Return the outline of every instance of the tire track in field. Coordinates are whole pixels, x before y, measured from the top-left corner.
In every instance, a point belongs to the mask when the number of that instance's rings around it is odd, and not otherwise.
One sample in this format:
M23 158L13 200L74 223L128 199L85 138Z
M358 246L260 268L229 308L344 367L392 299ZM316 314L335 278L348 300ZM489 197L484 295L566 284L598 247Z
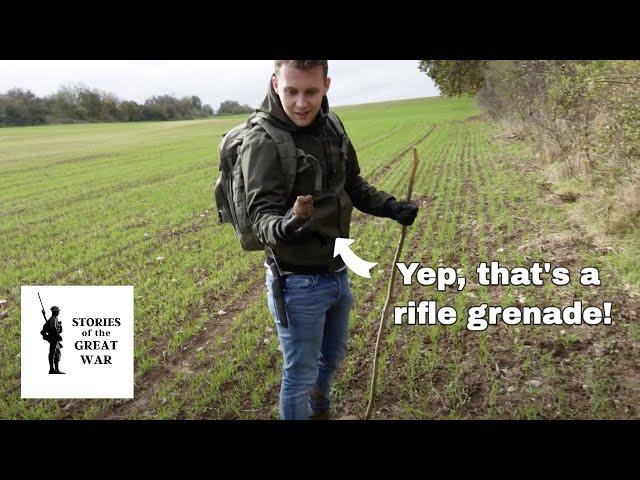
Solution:
M80 263L60 272L56 272L50 280L52 282L62 279L67 279L78 270L110 258L117 259L122 257L122 253L127 252L142 244L148 245L141 253L147 257L154 252L167 240L174 238L192 234L196 234L205 229L213 226L210 221L211 215L204 217L197 216L188 218L178 223L169 230L166 230L153 236L151 240L146 240L142 238L98 255L90 259L83 263ZM234 237L229 237L228 245L237 239ZM122 261L123 270L128 265ZM139 224L128 226L128 229L133 228ZM115 265L115 262L110 262Z
M423 409L423 413L434 412L431 416L441 417L453 412L467 411L487 397L488 389L481 365L473 365L472 369L469 361L477 358L478 342L464 332L446 329L436 342L432 342L426 331L415 330L398 335L393 352L395 369L391 367L384 393L380 392L377 406L383 412L379 417L386 418L393 405L399 401L411 403L411 395L419 395L423 402L427 401L432 406L424 410L424 403L420 405ZM460 245L461 233L469 227L469 222L464 219L469 216L469 211L477 208L476 196L480 193L474 181L474 170L479 167L469 159L475 155L469 140L462 145L449 174L458 180L456 186L443 196L449 199L447 211L443 215L438 212L439 225L445 226L456 223L462 224L453 234L453 239L449 239L449 234L435 235L447 244ZM420 343L420 337L426 348L437 351L438 358L448 359L445 364L439 364L423 379L424 385L417 393L402 394L402 386L410 382L406 368L409 363L407 348L416 337ZM464 245L463 250L446 248L441 255L445 264L453 266L460 262L466 252L473 256L475 251L473 242ZM459 293L446 291L443 304L455 305L454 297ZM419 287L412 285L409 298L413 300ZM454 392L450 390L451 385L459 385ZM458 136L465 135L465 131L458 131ZM457 364L456 368L448 368L453 364ZM455 204L449 204L455 198Z
M105 158L109 160L113 158L122 157L126 155L125 153L108 152L103 154L86 155L82 157L61 160L34 167L30 167L28 171L44 170L53 165L80 163L89 160L96 160L101 158ZM87 171L65 173L64 171L54 171L55 175L54 183L60 180L78 175L87 173ZM14 188L24 186L33 185L32 181L25 179L17 179L7 187ZM182 146L168 148L155 150L152 154L156 156L159 154L165 155L169 152L179 150L183 150ZM133 156L127 155L126 160L130 163L135 163L142 159L143 163L150 155L141 155ZM41 194L46 194L59 190L58 186L41 190ZM8 171L6 174L23 173L23 169L16 171ZM116 163L110 167L119 167L128 163L119 164ZM12 201L18 198L13 196Z
M208 222L204 221L194 225L184 225L183 228L176 230L174 229L161 235L155 237L155 244L161 244L165 239L180 236L196 233L209 226ZM201 310L205 307L213 305L222 300L227 292L226 290L217 294L219 286L204 292L204 296L209 300L205 305L201 306L195 301L186 316L187 319L196 310ZM159 355L164 350L171 339L171 335L167 335L163 340L158 340L158 347L149 355ZM251 265L245 270L238 271L239 276L235 285L242 285L248 276L247 274L255 271L255 266ZM56 280L59 281L69 277L71 273L75 272L76 268L70 269L70 274L60 277L56 274ZM228 266L233 263L233 259L229 259L219 267L222 269L229 268ZM124 248L118 250L119 253L132 248L136 245L130 244ZM122 267L122 271L126 270L127 263L119 257ZM18 376L15 380L16 385L15 388L19 388L19 370ZM153 251L156 246L150 245L146 251ZM238 240L234 237L230 237L229 244ZM236 307L230 306L228 311L235 311ZM254 285L245 290L251 292ZM78 410L74 408L69 412L75 412ZM96 260L89 262L93 264Z
M468 360L473 358L478 348L477 342L460 329L449 328L442 331L435 342L431 340L428 330L411 330L397 343L394 352L398 367L396 375L391 375L392 392L401 391L401 387L407 383L419 383L409 394L387 396L381 403L382 410L386 401L386 412L390 411L392 405L400 401L412 404L412 395L418 395L422 401L422 413L430 418L447 416L451 411L456 412L471 399L484 398L486 384L481 377L481 364L468 371ZM474 165L470 160L475 144L467 137L468 128L460 132L466 139L457 158L453 174L459 181L452 194L456 201L442 221L442 225L459 224L451 238L445 237L446 243L458 247L446 250L442 254L445 265L455 267L467 267L470 258L475 255L473 241L463 241L463 233L471 226L469 211L475 212L478 189L474 181ZM419 373L420 377L411 382L407 368L409 361L407 350L403 347L412 341L437 354L438 358L447 360L437 364L429 374ZM441 305L455 306L459 295L464 295L456 291L446 290ZM412 284L410 298L414 298L419 287ZM471 272L464 271L463 275L469 280ZM463 311L458 308L459 322L463 316ZM451 385L459 385L454 392L450 390ZM469 281L466 288L467 292L473 288ZM455 364L457 368L450 368Z
M472 166L468 163L469 145L464 143L458 159L448 172L448 176L459 177L461 181L453 188L443 192L432 219L438 222L433 233L437 238L438 225L447 225L451 222L460 221L466 213L468 205L473 205L473 192L468 192L469 182L467 181L471 178ZM406 355L405 344L409 342L413 335L425 335L426 332L416 332L398 335L394 342L396 346L393 350L394 364L402 366L385 374L387 382L383 391L379 391L378 396L377 407L383 411L389 411L388 405L404 399L396 393L400 391L405 377ZM440 372L436 370L433 377L440 377L437 382L440 390L445 390L447 372ZM363 405L357 403L353 404L347 396L344 401L347 406L347 413L351 413L349 403L360 413ZM366 385L366 389L355 386L353 380L349 383L349 391L368 392L369 385ZM408 251L417 251L416 245L422 245L424 236L428 234L425 230L423 237L412 244ZM444 199L451 199L452 195L459 198L455 205L443 204ZM408 299L415 299L420 297L415 295L418 287L413 284ZM360 364L358 371L369 370L365 364ZM445 152L441 153L443 159L452 154ZM459 238L460 230L458 229L454 234L454 238ZM463 135L464 131L456 131L458 138ZM443 407L447 410L447 406L440 396ZM451 252L458 258L458 251ZM468 352L464 350L458 354L463 355ZM447 263L456 259L448 258ZM425 336L424 343L430 340ZM456 142L454 136L450 143ZM443 256L449 255L445 250ZM445 301L446 305L454 303ZM365 381L370 382L368 376ZM438 184L434 187L437 191ZM466 245L465 250L470 247ZM375 341L372 337L371 342Z
M443 162L438 162L438 169L435 173L436 181L430 193L422 196L418 195L414 195L413 200L424 207L426 200L433 199L436 194L441 181L442 181ZM368 306L378 293L380 286L387 282L389 278L381 277L362 302ZM429 220L429 216L423 215L415 232L421 232L424 234L426 225ZM372 220L370 215L366 215L362 214L363 219L358 222L352 222L352 224L360 225L361 224L368 224ZM411 245L415 247L414 243L419 242L422 237L417 233L413 233ZM410 145L402 151L406 153L414 145ZM432 212L435 210L429 209L428 212ZM429 135L425 135L423 139L424 140ZM394 246L392 251L396 251ZM397 164L397 159L395 161Z
M220 302L228 296L215 287L206 291L203 296L205 300L204 306L197 303L185 314L185 318L197 317L202 310L207 309L210 315L215 315L215 309L222 309L227 313L210 318L205 325L206 330L199 329L184 341L179 350L162 361L136 380L134 398L109 404L96 417L102 419L118 419L127 418L127 414L144 408L155 393L155 386L164 379L169 378L185 363L191 363L200 348L214 342L215 338L224 332L245 309L249 305L264 293L261 287L265 280L260 276L256 282L246 282L255 275L255 271L263 264L263 259L259 258L247 271L242 272L234 284L236 288L240 285L246 286L241 290L237 292L229 304ZM174 333L170 333L150 352L149 356L161 356L167 345L171 340ZM82 403L68 410L64 418L70 418L81 412L89 403Z
M467 249L469 255L468 260L471 265L478 264L480 260L479 244L480 244L478 233L482 226L477 222L478 210L478 200L482 192L486 190L486 180L481 175L481 169L478 157L478 152L473 151L471 155L470 161L468 161L469 174L466 181L465 190L470 193L470 205L468 211L470 220L463 229L459 229L456 233L456 239L465 234L468 240ZM483 203L483 207L485 219L488 213L486 197ZM468 274L472 272L465 272Z
M221 352L215 352L215 355L202 359L197 358L198 350L202 350L209 344L213 344L221 338L224 344L229 329L234 327L247 310L251 309L259 303L265 306L267 302L264 275L260 275L259 280L250 286L247 290L253 292L236 306L231 307L236 314L225 322L224 326L206 340L198 341L193 348L184 349L187 353L174 363L172 372L181 372L185 367L194 372L209 372L215 376L215 372L211 372L211 367L215 368L222 362L226 361L225 357L227 350L235 348L233 342L228 343ZM216 403L225 396L226 392L242 384L243 374L249 369L253 368L253 357L244 359L242 363L238 364L230 378L219 385L216 396L210 400L210 404ZM175 417L181 419L187 418L186 408L190 398L189 385L182 379L169 384L173 395L186 400L182 405L180 410ZM280 354L272 354L269 362L274 369ZM211 409L207 405L196 418L210 418L206 413ZM149 391L144 402L150 402L153 397L154 391ZM164 380L171 377L165 376L158 378L157 385L162 385ZM250 404L251 400L248 397L242 400L244 405ZM271 319L268 309L265 314ZM223 419L228 417L215 417ZM135 411L140 411L137 407ZM131 409L126 412L131 413ZM121 411L118 415L122 415Z
M196 216L187 218L171 227L171 229L159 232L149 239L139 238L120 246L97 255L83 262L74 264L73 266L55 272L45 280L41 278L27 280L33 282L45 282L42 284L52 284L64 280L70 280L73 273L109 258L114 259L110 263L115 265L117 259L121 259L121 254L129 251L143 243L149 246L141 253L148 254L157 250L160 245L166 240L174 237L178 237L186 234L197 233L206 228L211 226L209 220L212 216L208 215L205 217ZM137 221L134 223L127 225L125 229L129 229L144 225ZM40 263L47 261L47 259L41 259Z
M386 134L381 137L360 146L357 149L358 154L367 150L377 145L394 136L399 134L408 129L413 125L408 124L407 125L403 125L399 128L392 129L392 131Z
M364 306L362 316L368 318L377 317L370 323L357 325L351 329L350 336L363 336L367 338L365 344L371 349L352 353L356 368L356 373L348 380L347 392L343 400L335 405L336 409L341 411L343 415L354 415L361 416L366 406L365 398L368 394L370 383L373 353L382 306L376 306L374 301L381 291L387 291L389 276L381 277L365 298L361 302ZM435 209L433 203L427 215L423 216L415 233L403 250L402 258L409 259L414 259L428 231L427 226L432 225L437 221L445 210L444 199L446 191L440 197L437 193L441 184L448 182L448 175L444 175L447 155L452 147L448 146L438 154L439 161L436 166L435 176L436 180L426 198L435 198ZM392 299L398 299L402 287L397 281L392 290ZM383 392L379 390L377 405L381 405L384 396ZM389 325L385 327L387 337ZM429 167L434 167L433 162Z
M386 164L373 171L369 176L374 181L379 181L379 179L385 175L406 155L411 151L414 146L417 147L425 141L438 125L435 124L430 124L424 134L416 139L408 143L405 147L392 157L390 161Z
M365 180L372 185L381 181L381 179L387 175L391 169L397 165L412 149L414 146L417 147L424 143L430 135L438 126L437 124L430 124L426 133L417 139L417 141L413 141L408 144L399 152L392 157L389 163L373 171ZM351 225L356 225L362 222L368 215L356 210L352 216Z
M460 151L456 156L456 160L446 161L454 155L451 148L442 153L445 162L449 163L444 181L447 187L443 190L438 207L434 214L431 235L440 246L444 247L440 254L441 260L446 265L454 265L454 260L451 255L455 256L459 253L458 249L446 249L450 242L447 227L459 220L463 213L462 206L465 202L465 195L462 194L464 186L463 160L467 146L466 142L461 145ZM408 381L406 368L408 361L406 349L414 335L425 337L426 332L417 330L398 331L392 347L387 349L387 353L393 356L393 363L389 364L389 369L382 380L375 408L381 412L390 412L390 406L402 399L402 387ZM420 241L413 245L410 251L410 258L417 257L425 246L424 237L429 233L425 232ZM423 288L413 284L407 298L417 300L423 297L425 292L417 292ZM458 141L463 137L464 131L458 127L450 142L454 150L458 148ZM385 413L377 414L384 417ZM454 304L446 301L445 304Z
M123 156L123 153L105 152L106 153L93 154L70 158L49 162L43 165L38 165L20 169L3 171L3 174L12 175L38 171L54 166L64 164L68 164L81 163L90 160L95 160L104 158L109 159ZM6 188L10 188L19 187L25 185L29 185L33 182L25 181L6 185ZM46 189L43 193L47 193Z
M422 412L430 417L445 417L451 413L465 417L477 418L487 413L489 407L490 377L494 370L494 359L490 358L489 364L483 361L478 337L487 334L492 343L501 342L505 331L499 329L481 333L470 333L463 330L446 329L434 344L425 334L424 339L428 349L436 349L438 358L449 359L443 364L439 363L430 374L422 379L427 388L413 394L427 399L429 407L425 408L425 403L421 404ZM494 219L489 214L486 197L488 185L478 160L479 153L475 142L470 139L463 146L458 163L458 175L461 182L458 188L458 192L464 192L455 208L458 217L451 216L446 222L474 217L469 212L475 213L480 208L478 198L483 197L482 207L484 215L482 226L491 224ZM478 257L476 232L482 225L478 225L462 220L463 225L455 230L453 244L460 244L463 232L467 229L470 241L464 247L463 251L452 251L453 256L447 257L447 263L460 262L465 252L469 254L465 262L473 266ZM398 391L405 377L404 370L401 369L392 377ZM444 304L455 305L454 297L457 293L446 292ZM394 357L404 358L402 348L395 348ZM491 243L498 242L503 243L501 237L491 238ZM468 283L466 291L474 290L475 285ZM411 398L400 398L400 399L411 404ZM451 390L451 385L456 385L455 390ZM471 272L465 272L468 279ZM402 360L398 365L405 365ZM431 396L432 391L438 396Z
M61 272L56 272L47 280L43 281L43 284L59 284L56 282L68 283L71 279L72 274L76 272L78 268L83 268L109 258L118 259L122 267L121 271L125 272L128 265L122 259L121 254L139 245L143 242L150 244L142 253L147 255L157 249L157 246L162 244L164 240L174 237L199 232L210 225L206 219L198 224L189 224L194 218L190 218L181 223L178 228L174 227L171 231L168 231L154 237L153 242L142 240L130 243L113 251L102 254L84 263L78 264L68 269ZM8 292L6 297L11 301L16 302L20 300L14 297ZM15 381L19 383L19 376ZM235 239L231 238L229 244ZM115 260L111 264L116 265ZM17 295L20 295L18 290Z
M55 218L57 222L72 215L76 209L77 211L86 202L92 201L106 197L115 190L125 190L135 193L135 188L142 187L152 186L168 180L174 180L179 177L191 174L198 171L211 169L210 165L197 164L191 168L186 169L179 172L172 172L154 177L143 179L139 179L93 190L89 193L80 193L76 195L68 197L64 197L53 203L45 205L46 209L53 212L51 215L29 221L24 222L11 228L0 231L3 234L9 234L27 227L44 223ZM23 206L13 210L9 209L2 212L3 216L13 215L14 216L30 213L33 209ZM24 199L33 198L33 194L25 195ZM14 203L22 203L23 197ZM71 207L65 212L64 207ZM41 206L40 204L36 210Z

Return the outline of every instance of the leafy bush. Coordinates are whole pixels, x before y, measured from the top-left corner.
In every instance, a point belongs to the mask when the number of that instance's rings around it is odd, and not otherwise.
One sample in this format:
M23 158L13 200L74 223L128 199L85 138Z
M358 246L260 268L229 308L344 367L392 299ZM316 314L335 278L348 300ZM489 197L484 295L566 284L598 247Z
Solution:
M565 60L463 61L423 60L418 69L427 72L445 95L460 95L475 94L480 108L491 118L504 122L528 140L543 163L561 162L566 178L581 179L591 209L605 210L607 233L622 231L640 223L640 61L569 61Z

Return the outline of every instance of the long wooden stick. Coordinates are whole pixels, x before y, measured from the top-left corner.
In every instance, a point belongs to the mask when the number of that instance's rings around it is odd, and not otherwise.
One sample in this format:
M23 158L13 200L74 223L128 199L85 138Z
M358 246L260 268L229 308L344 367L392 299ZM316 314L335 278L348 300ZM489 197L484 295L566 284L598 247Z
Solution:
M387 294L380 321L375 348L374 355L373 370L369 400L365 417L369 421L373 409L376 392L378 369L378 353L388 308L391 298L396 272L395 266L399 259L404 242L407 226L403 224L401 235L395 254L392 266L392 271ZM417 149L414 145L413 150L413 164L410 174L408 187L407 202L411 201L413 186L418 163L418 158Z

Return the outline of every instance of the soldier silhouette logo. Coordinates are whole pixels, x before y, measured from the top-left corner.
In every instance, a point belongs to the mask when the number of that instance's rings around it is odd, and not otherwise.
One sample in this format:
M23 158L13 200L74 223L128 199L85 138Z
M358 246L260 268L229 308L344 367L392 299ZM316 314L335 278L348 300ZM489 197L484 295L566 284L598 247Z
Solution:
M59 368L59 363L61 359L62 339L62 321L58 318L61 310L58 306L51 307L51 316L47 319L45 310L38 292L38 295L42 309L41 311L45 321L42 329L40 333L45 341L49 342L49 352L48 356L49 370L49 374L65 374Z

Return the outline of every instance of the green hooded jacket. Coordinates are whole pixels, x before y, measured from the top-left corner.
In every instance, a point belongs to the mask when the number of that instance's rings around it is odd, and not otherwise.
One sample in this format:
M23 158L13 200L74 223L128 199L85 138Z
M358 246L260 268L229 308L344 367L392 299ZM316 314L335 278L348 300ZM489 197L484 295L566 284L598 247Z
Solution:
M287 117L280 100L270 81L268 93L258 111L268 114L268 122L291 133L297 148L315 157L321 165L323 190L320 195L313 196L315 224L313 231L318 233L301 243L287 244L281 242L274 237L275 225L293 205L298 195L313 195L315 174L311 169L302 170L296 177L292 193L288 197L276 145L262 128L254 127L247 135L243 143L241 165L244 178L248 213L258 239L265 245L271 247L282 270L300 273L332 273L344 266L341 256L333 257L334 245L336 237L349 238L350 221L353 207L363 212L377 216L384 216L384 206L387 200L393 196L370 185L361 177L356 153L347 136L346 159L341 152L342 140L328 121L329 104L326 95L322 101L321 109L311 125L299 128ZM265 247L266 255L271 255L270 251Z

